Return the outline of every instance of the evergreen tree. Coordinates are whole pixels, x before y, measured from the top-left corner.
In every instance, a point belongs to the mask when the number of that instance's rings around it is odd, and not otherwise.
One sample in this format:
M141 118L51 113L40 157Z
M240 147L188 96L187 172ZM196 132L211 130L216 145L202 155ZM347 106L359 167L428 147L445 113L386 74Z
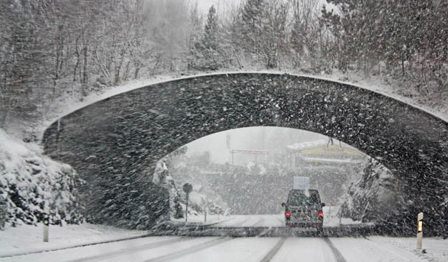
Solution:
M240 33L240 44L243 49L250 54L254 55L258 54L260 41L260 37L262 33L263 27L263 17L265 4L264 0L247 0L241 11L240 17L240 21L238 21L238 25Z
M205 26L204 31L203 45L205 49L217 50L218 48L218 24L216 10L214 6L211 6L209 10L208 15L207 21Z
M200 42L202 33L202 18L199 13L197 3L190 12L189 20L190 28L188 43L188 52L187 65L187 69L196 69L196 62L200 57L200 49L198 43Z
M218 19L215 7L211 6L209 10L206 23L204 27L202 38L195 43L191 52L193 56L194 62L193 68L201 70L215 70L219 69L222 65L223 61L219 40L219 32Z
M339 65L343 68L347 68L350 62L358 69L362 69L366 74L371 71L374 66L381 63L385 63L391 75L396 76L395 71L408 79L418 73L419 77L412 80L420 82L431 79L440 79L440 75L446 75L446 70L443 70L441 64L446 63L447 59L446 48L441 48L440 43L447 39L447 33L440 33L446 29L448 8L446 1L420 1L416 0L408 1L401 0L397 1L380 1L330 0L328 2L338 4L341 14L334 14L323 10L322 19L331 26L333 34L340 40L339 54ZM446 82L436 80L440 91L446 86ZM435 53L439 54L434 57Z
M233 40L233 44L238 46L238 49L243 50L247 61L255 65L262 65L268 68L275 68L279 66L280 57L281 57L289 52L287 42L287 22L289 10L288 4L282 1L249 0L239 9L239 14L234 21L231 29Z
M287 42L287 19L289 10L287 4L280 1L273 1L268 4L265 4L266 8L264 9L263 16L262 32L259 41L259 50L262 61L266 68L270 69L279 67L280 62L283 54L289 53Z
M204 61L204 66L202 67L206 70L216 70L220 68L222 63L221 64L221 59L219 43L219 35L218 20L215 7L211 6L208 13L207 21L204 28L204 34L201 47Z
M317 22L314 16L315 9L317 4L316 1L310 0L294 0L292 4L292 11L293 15L291 23L292 23L290 41L292 51L295 55L293 63L294 67L299 67L306 59L305 55L309 54L310 49L314 47L314 42L312 39L315 35L313 25Z

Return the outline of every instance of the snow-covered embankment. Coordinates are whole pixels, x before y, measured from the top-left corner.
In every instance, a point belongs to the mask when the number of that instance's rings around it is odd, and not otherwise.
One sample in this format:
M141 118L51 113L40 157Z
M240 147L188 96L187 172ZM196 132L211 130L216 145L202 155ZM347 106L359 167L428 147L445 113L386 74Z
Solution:
M0 128L0 224L15 225L24 223L29 224L35 224L41 220L46 209L49 208L50 218L50 222L54 224L67 223L78 223L82 221L81 206L78 202L78 197L77 186L82 183L75 170L68 165L57 162L43 155L35 144L26 144L9 135Z

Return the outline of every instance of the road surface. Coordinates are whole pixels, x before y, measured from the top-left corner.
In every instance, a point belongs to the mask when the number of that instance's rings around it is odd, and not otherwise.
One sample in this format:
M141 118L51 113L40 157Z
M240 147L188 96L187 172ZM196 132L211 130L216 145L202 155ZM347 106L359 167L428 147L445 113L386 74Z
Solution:
M367 262L374 261L401 261L405 262L414 261L426 261L424 257L413 251L397 246L388 244L384 239L352 238L272 238L258 237L244 238L210 237L191 238L185 237L148 237L139 239L69 249L18 256L0 258L0 261L29 261L38 262L65 261L78 262L85 261L89 262L110 261L224 261L239 261L243 262L260 261L334 261L338 262L351 261L356 262L363 261Z
M434 239L427 248L427 254L415 251L415 238L398 238L373 236L363 237L267 237L260 236L231 238L226 236L202 237L162 236L148 236L139 238L100 244L89 245L71 248L27 254L7 256L0 256L0 262L7 261L59 262L67 261L74 262L134 261L139 262L162 261L226 261L256 262L279 261L316 261L355 262L392 261L396 262L423 261L448 261L448 240ZM247 227L276 227L283 224L282 216L258 215L260 216L234 216L212 226Z

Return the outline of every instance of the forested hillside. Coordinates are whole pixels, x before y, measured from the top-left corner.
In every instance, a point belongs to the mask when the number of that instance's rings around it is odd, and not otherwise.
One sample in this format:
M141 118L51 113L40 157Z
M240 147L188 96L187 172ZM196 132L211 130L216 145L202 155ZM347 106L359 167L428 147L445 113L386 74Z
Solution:
M412 0L376 1L328 0L329 6L313 0L245 0L237 7L226 12L220 12L213 6L205 15L194 5L185 0L125 0L99 0L95 1L75 0L5 0L0 3L0 126L16 130L30 130L30 124L45 117L63 96L81 100L88 94L134 79L169 73L188 74L200 71L260 69L286 70L316 74L338 72L371 76L394 83L400 93L436 107L447 102L448 93L447 80L448 62L448 2L441 0L424 1Z

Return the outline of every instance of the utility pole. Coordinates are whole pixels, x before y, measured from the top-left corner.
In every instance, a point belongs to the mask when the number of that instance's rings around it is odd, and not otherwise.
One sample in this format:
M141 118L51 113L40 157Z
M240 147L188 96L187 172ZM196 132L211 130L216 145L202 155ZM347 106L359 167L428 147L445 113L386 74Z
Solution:
M59 155L60 157L60 154L61 150L59 141L60 137L61 126L60 119L58 119L57 124L56 142L57 149L56 149L58 157Z
M206 224L207 220L207 213L208 203L207 199L204 200L203 198L204 204L203 202L204 217L204 224Z

